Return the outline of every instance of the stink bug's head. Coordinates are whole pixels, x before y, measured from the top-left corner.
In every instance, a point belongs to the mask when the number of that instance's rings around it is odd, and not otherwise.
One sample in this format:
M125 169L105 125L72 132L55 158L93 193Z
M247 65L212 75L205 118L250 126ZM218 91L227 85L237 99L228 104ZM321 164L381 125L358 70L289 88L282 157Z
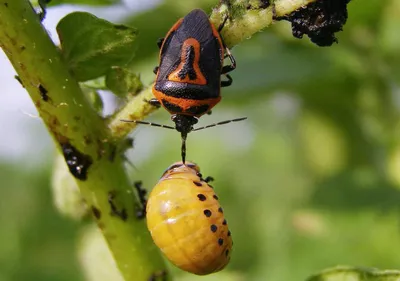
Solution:
M194 129L193 126L194 125L198 123L198 119L196 117L187 115L177 114L175 114L171 116L171 120L175 123L175 127L177 131L181 133L186 135Z

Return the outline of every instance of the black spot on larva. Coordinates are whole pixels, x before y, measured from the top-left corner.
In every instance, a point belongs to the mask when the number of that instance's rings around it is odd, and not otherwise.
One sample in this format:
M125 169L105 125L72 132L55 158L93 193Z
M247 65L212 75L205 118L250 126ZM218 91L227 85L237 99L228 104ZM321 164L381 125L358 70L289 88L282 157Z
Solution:
M92 211L92 212L96 219L99 220L101 217L101 211L97 208L94 206L91 207Z
M213 197L216 201L217 200L219 199L217 195L214 194Z
M221 238L218 239L218 243L221 247L223 244L223 239Z
M224 225L227 225L227 222L225 218L222 224Z
M193 183L197 186L202 186L202 183L201 182L193 181Z
M87 179L87 172L89 168L92 164L93 162L91 157L82 153L69 143L65 143L61 145L64 157L70 171L73 176L78 179L83 181Z
M209 209L205 209L204 212L204 213L206 217L210 217L212 214L212 213Z
M218 212L223 213L223 211L222 207L219 207L218 210Z
M230 236L231 236L231 232L229 230L227 235Z
M228 256L229 255L229 251L228 248L225 252L225 255Z
M206 200L206 196L203 194L198 194L197 197L198 197L200 201L205 201Z
M217 227L215 224L212 224L210 227L211 231L215 233L216 232L218 228Z

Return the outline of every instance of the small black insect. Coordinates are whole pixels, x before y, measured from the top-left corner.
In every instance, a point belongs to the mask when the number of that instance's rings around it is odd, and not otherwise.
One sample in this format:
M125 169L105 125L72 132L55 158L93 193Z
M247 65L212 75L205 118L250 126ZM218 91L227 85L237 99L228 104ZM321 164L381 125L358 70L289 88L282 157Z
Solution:
M91 157L82 153L69 143L65 143L63 144L62 145L62 150L65 160L72 175L76 178L83 181L87 179L87 173L89 168L92 164L93 162Z

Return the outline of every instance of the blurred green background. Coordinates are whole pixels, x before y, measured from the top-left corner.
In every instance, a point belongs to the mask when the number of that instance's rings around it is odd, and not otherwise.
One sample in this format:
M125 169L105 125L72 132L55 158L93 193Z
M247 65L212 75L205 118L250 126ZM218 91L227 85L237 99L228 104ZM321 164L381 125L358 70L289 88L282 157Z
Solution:
M337 33L339 43L324 49L311 44L307 36L301 40L292 38L289 22L278 22L232 49L238 66L232 73L233 85L222 90L223 99L215 108L212 115L201 117L200 125L247 115L247 121L192 133L188 138L188 159L199 164L204 175L211 175L216 179L214 185L232 232L234 247L231 262L223 272L204 277L200 280L272 280L277 281L304 280L313 273L332 266L345 265L400 269L400 219L398 207L400 200L400 0L353 0L348 6L349 17L343 32ZM51 187L53 155L44 155L36 165L28 165L22 161L3 161L0 165L0 280L38 280L43 281L86 280L77 255L84 223L79 223L59 214L54 206ZM157 64L158 52L156 40L164 35L177 19L197 6L209 11L218 1L204 0L168 0L150 9L118 21L139 28L140 34L132 69L140 74L145 84L149 85L155 77L151 70ZM132 180L143 180L149 191L168 166L179 159L180 139L176 132L154 128L140 127L133 134L136 146L127 155L136 168L128 168ZM165 110L159 110L147 120L171 125L170 116ZM181 281L201 279L172 268Z

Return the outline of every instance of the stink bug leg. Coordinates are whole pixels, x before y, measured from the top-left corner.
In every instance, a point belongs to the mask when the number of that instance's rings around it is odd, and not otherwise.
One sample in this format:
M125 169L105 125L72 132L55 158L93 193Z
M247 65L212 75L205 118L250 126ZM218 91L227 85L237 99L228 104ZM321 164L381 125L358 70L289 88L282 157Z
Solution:
M149 100L145 100L145 101L155 107L159 108L161 107L161 103L155 98L153 98Z
M218 28L218 32L219 34L222 30L225 24L229 17L228 14L224 19L223 21Z
M233 80L230 75L226 75L228 74L224 75L226 76L228 80L224 81L221 81L221 87L227 87L231 85L233 81Z
M229 48L227 48L222 37L223 36L220 36L222 44L225 49L226 53L225 58L228 57L231 63L230 65L223 66L221 72L221 74L226 74L229 72L233 71L236 67L236 61L230 51ZM221 83L221 87L225 87L231 85L232 83L232 79L231 77L227 75L228 81L224 81ZM229 16L226 16L224 20L221 24L218 29L218 33L220 33L222 30Z
M230 51L229 48L225 47L226 53L227 53L226 55L229 59L231 63L230 65L223 66L221 73L221 74L225 74L232 71L236 68L236 61Z
M147 192L142 186L142 182L140 181L138 181L134 183L134 186L138 195L139 200L141 205L142 205L136 213L136 217L139 219L141 219L145 218L146 214L146 211L147 201L145 197L147 193Z

